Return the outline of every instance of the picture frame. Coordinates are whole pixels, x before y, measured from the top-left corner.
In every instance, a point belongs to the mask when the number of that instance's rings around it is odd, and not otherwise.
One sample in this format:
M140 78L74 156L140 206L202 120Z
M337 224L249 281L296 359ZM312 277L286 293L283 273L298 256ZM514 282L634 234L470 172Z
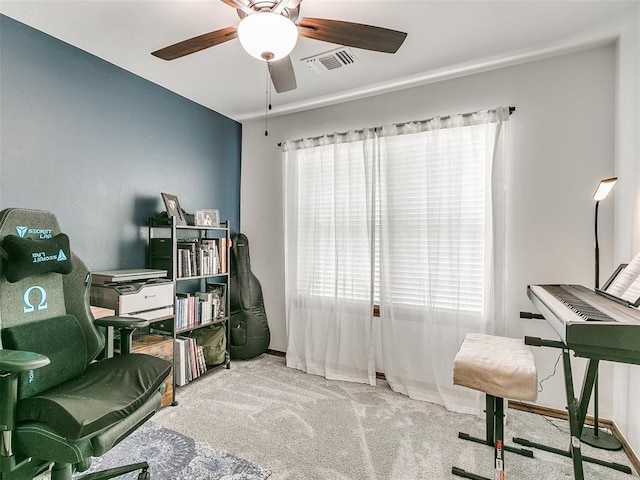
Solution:
M165 205L168 217L176 217L176 225L186 225L186 220L183 213L182 209L180 206L179 201L176 195L171 194L162 192L161 195Z
M227 305L227 285L224 283L207 283L207 291L212 293L213 299L213 318L214 322L225 318L227 315L226 309Z
M201 210L196 210L195 217L195 226L214 227L220 227L220 217L219 210L215 209L203 209Z

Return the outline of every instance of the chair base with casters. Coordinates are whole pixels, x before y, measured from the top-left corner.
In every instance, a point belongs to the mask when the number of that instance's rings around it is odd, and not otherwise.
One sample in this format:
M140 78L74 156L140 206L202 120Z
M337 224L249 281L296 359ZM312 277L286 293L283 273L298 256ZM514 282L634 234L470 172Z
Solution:
M474 437L466 433L459 432L458 438L494 447L494 475L493 479L469 472L459 467L452 467L452 475L475 480L501 480L505 479L504 452L507 451L532 458L533 452L526 449L504 445L504 398L534 402L537 397L537 376L534 359L530 349L522 340L481 334L468 334L454 360L454 384L484 392L486 396L486 430L484 438Z
M121 329L124 342L121 355L98 361L106 341L96 326L89 305L90 273L85 264L70 250L68 237L61 232L55 216L48 212L23 209L5 209L0 214L0 480L27 480L49 471L51 480L71 480L73 474L88 471L93 457L100 457L147 421L159 410L166 379L171 371L171 363L161 358L127 351L131 331L146 325L144 320L113 318L101 319L101 324ZM150 479L148 464L142 462L76 477L91 480L114 478L125 473L140 471L138 479Z
M141 469L141 471L138 476L138 480L150 480L151 478L149 471L148 473L149 465L145 462L142 462L125 466L116 467L109 469L84 475L79 477L75 477L74 480L103 480L112 479ZM67 464L61 465L54 464L51 470L51 480L55 480L58 478L69 478L72 473L71 466Z

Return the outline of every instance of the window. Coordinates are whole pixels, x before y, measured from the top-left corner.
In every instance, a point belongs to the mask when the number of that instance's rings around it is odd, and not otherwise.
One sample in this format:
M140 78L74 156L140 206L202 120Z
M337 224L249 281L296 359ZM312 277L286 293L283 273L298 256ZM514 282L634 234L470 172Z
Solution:
M484 309L487 271L486 250L490 243L490 222L486 212L490 210L489 174L496 124L476 124L459 115L458 120L444 127L431 121L367 131L325 137L320 141L297 142L285 156L289 163L288 174L296 177L297 191L294 197L287 197L286 202L295 202L296 222L287 224L296 227L296 290L298 294L321 297L326 296L398 304L482 313Z
M367 246L361 242L369 242L369 223L368 218L366 172L367 160L364 153L363 140L355 140L346 144L328 144L312 147L298 152L298 173L299 191L297 211L299 227L297 265L298 290L314 296L326 296L365 300L370 297L371 281L370 276L371 262Z
M474 125L454 128L383 137L381 143L380 192L379 196L380 214L376 216L380 241L388 241L388 290L389 299L395 303L482 312L484 306L485 262L486 159L485 134L476 134Z

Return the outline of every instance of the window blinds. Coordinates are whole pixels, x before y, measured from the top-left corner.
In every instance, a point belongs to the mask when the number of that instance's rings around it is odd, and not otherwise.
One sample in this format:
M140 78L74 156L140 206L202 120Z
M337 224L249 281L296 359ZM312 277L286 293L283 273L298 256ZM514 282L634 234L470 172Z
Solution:
M483 308L485 215L485 134L475 135L473 125L449 129L382 137L379 206L378 224L389 232L379 234L380 241L392 242L386 250L389 256L381 268L389 268L389 280L383 293L394 303L481 312Z
M302 295L380 301L382 295L390 303L480 312L484 309L486 265L485 253L487 197L488 153L486 116L509 115L501 110L448 118L407 124L285 143L285 152L295 153L297 190L295 198L286 198L285 202L296 201L297 227L296 265L297 271L297 294ZM381 259L380 248L386 241L388 255ZM483 115L482 124L475 124L476 115Z

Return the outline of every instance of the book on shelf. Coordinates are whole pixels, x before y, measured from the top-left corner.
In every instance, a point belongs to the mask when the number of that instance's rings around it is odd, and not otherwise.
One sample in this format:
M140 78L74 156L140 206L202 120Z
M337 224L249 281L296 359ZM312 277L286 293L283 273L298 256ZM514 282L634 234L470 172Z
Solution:
M197 347L195 339L187 337L189 342L190 350L190 356L191 378L192 380L199 377L199 372L197 362Z
M226 246L227 238L220 238L218 244L219 251L220 257L220 273L228 273L227 266L227 244Z
M183 386L187 384L187 367L186 369L187 356L186 343L184 339L180 338L174 338L174 375L176 386Z
M196 294L200 305L200 309L199 324L204 325L212 322L213 318L213 294L210 292L197 292Z
M177 293L175 303L175 328L178 330L195 327L211 323L215 318L214 302L215 296L213 292L197 292L193 294L189 293Z
M220 254L221 258L221 273L228 273L228 259L227 252L228 254L227 243L227 238L220 238L218 244Z
M198 275L197 255L198 247L198 239L185 239L177 242L176 246L177 250L178 270L178 277L190 277Z
M197 361L199 369L199 375L206 373L207 369L207 367L204 355L204 351L203 346L199 345L196 345L197 351ZM194 342L195 344L195 339Z
M175 326L177 330L186 328L190 326L192 305L192 298L191 294L187 293L177 293L175 301Z
M219 254L217 244L217 239L202 239L200 243L200 250L202 271L202 275L217 275L220 270L220 265Z
M191 264L189 256L190 254L188 250L183 248L178 248L176 253L177 267L177 278L191 277Z
M206 371L202 369L201 363L198 352L199 348L195 339L189 337L179 336L175 338L174 349L176 368L176 384L182 386L197 378Z
M227 272L227 259L226 238L205 238L201 239L188 239L177 242L177 278L184 278L198 276L216 275Z

